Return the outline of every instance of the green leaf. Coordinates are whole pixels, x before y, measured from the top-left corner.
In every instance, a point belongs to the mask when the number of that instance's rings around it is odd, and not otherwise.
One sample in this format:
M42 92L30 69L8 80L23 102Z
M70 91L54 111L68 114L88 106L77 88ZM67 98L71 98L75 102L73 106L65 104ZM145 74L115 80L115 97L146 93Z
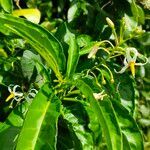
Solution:
M79 53L80 55L81 56L85 54L86 54L90 53L96 43L97 42L92 42L88 43L88 45L82 48Z
M96 117L94 111L91 110L90 106L86 105L87 106L84 106L87 111L89 118L89 122L88 126L92 132L92 133L94 144L95 147L99 147L101 142L102 142L102 130L99 123L97 116Z
M75 35L69 31L69 30L66 25L66 34L64 38L65 42L68 43L69 47L68 52L67 69L67 70L66 74L69 79L70 76L71 78L74 73L75 72L79 57L79 48L76 41Z
M127 139L125 135L123 133L123 150L131 150L131 148Z
M88 45L92 40L91 36L84 34L80 34L82 35L77 36L77 42L79 46L80 47L84 47Z
M74 146L75 149L81 149L88 150L93 148L93 142L92 135L88 131L85 126L86 126L86 122L87 123L85 119L86 118L84 107L79 104L74 104L74 105L67 107L63 109L64 114L64 118L66 121L71 134L72 134L73 140L73 141L77 143ZM77 110L81 109L80 110L80 111ZM75 139L78 138L78 140Z
M79 11L78 7L79 3L76 3L69 8L67 16L68 22L71 22L74 18L78 16L79 14L78 9Z
M75 35L69 31L69 30L66 23L63 23L58 29L56 33L56 37L58 37L58 38L62 43L64 47L65 52L68 53L67 67L66 74L67 77L70 78L73 76L74 72L75 72L79 57L79 49L76 39Z
M4 49L0 48L0 56L3 57L7 58L8 56Z
M50 150L56 149L56 142L57 130L57 126L58 118L60 114L60 103L59 99L55 96L51 88L50 88L48 83L46 83L40 90L39 92L34 99L27 113L21 132L19 136L18 141L16 148L16 150L20 150L20 149L24 150L31 149L42 149L43 147L46 149L52 149Z
M21 128L23 124L24 119L24 115L25 115L29 105L27 102L25 102L23 103L14 109L13 110L3 124L1 125L0 130L0 140L1 138L0 142L1 150L12 150L14 149L16 145L16 141L17 137L21 130Z
M60 71L64 71L65 67L65 58L62 47L58 40L50 33L46 30L38 25L35 24L20 18L13 17L9 15L4 14L0 14L0 26L4 26L4 28L11 31L27 40L38 53L45 59L47 63L55 73L58 79L62 80L62 76L60 72Z
M29 81L33 73L34 68L36 64L36 62L41 62L41 60L40 56L35 54L32 52L28 50L26 50L25 52L24 50L23 57L21 59L21 64L24 77L26 77Z
M78 80L76 84L76 85L81 91L85 96L89 102L91 106L91 107L96 115L99 121L99 123L102 128L102 132L104 133L105 139L107 143L108 150L121 150L122 144L122 137L119 125L117 121L117 119L113 108L110 102L111 101L105 100L101 101L100 103L94 98L93 93L91 89L86 83L81 80Z
M133 85L133 81L129 76L128 74L124 74L120 75L116 75L115 77L115 80L117 84L116 86L119 93L120 94L121 102L125 108L127 108L129 111L130 112L134 113L132 112L134 112L135 104L135 93Z
M61 116L59 119L58 129L57 144L57 149L59 150L61 148L63 150L67 150L72 149L74 148L74 144L75 144L73 140L69 130L68 128L68 124L66 124L66 122Z
M134 2L136 1L134 0L132 0L132 3L130 3L132 12L134 17L135 17L136 21L142 24L144 24L145 18L144 12L142 8Z
M125 40L127 37L128 39L131 33L132 32L137 28L138 24L138 23L134 17L131 17L126 14L124 16L125 25L124 36Z
M0 0L0 4L5 11L9 13L11 13L13 9L13 5L12 0Z
M145 22L145 15L143 9L139 6L137 6L138 12L138 19L139 23L144 24Z
M121 104L116 101L112 101L113 106L115 110L119 123L119 125L121 129L121 131L124 135L128 142L130 147L131 147L131 150L141 150L145 149L143 147L143 139L138 127L135 121L131 115L129 114L128 110L125 109Z

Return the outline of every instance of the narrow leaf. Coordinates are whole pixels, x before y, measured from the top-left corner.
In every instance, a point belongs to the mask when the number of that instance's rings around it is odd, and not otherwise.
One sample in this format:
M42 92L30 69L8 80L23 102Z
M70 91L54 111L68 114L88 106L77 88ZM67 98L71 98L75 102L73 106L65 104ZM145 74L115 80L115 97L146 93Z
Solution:
M115 110L119 123L120 127L121 127L121 131L124 135L128 142L131 148L131 150L143 150L143 141L142 136L137 125L135 121L131 115L129 113L121 104L116 101L112 101L113 106Z
M45 149L49 149L53 150L56 149L56 145L57 127L57 123L59 114L60 105L60 101L55 97L51 88L50 88L48 83L46 83L40 90L33 101L27 113L24 123L23 127L19 136L17 145L16 150L20 150L20 149L24 150L31 149L41 149L44 147Z
M103 131L107 144L108 150L121 150L122 148L122 138L121 133L116 117L115 113L111 104L110 101L105 100L105 101L100 102L100 106L98 102L95 98L94 99L93 93L91 89L84 81L80 80L78 80L76 84L76 85L81 91L89 101L91 107L97 116L97 117L102 128L102 133Z
M76 39L74 34L70 32L68 28L67 27L66 25L66 34L64 38L65 42L68 43L69 47L68 52L67 69L67 70L66 74L69 79L70 76L71 78L74 73L75 72L79 57L79 47L78 47Z
M55 73L57 77L57 78L62 79L60 71L63 71L65 67L65 58L62 47L58 40L50 33L46 30L38 25L35 24L20 18L18 18L8 15L4 14L0 14L0 26L4 26L2 27L22 37L27 40L38 53L45 59L47 63Z

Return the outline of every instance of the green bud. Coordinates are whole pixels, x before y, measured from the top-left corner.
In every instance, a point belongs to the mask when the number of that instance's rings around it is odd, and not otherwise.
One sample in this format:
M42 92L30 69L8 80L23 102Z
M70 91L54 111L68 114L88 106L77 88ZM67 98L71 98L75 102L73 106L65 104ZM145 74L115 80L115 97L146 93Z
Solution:
M113 24L112 20L110 20L107 16L106 19L107 23L113 30L114 28L114 22Z

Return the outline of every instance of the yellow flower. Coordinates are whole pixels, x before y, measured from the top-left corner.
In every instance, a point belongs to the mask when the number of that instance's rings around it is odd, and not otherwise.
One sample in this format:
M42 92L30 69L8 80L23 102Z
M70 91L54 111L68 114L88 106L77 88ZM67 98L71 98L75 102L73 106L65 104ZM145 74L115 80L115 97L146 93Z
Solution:
M124 59L124 67L119 71L117 71L115 70L116 73L124 73L126 69L130 67L131 72L134 78L135 76L135 66L140 66L145 65L148 61L148 59L144 56L139 53L138 52L135 48L131 47L130 47L126 49L126 55ZM145 63L136 63L136 61L137 57L142 58L144 58L146 60Z
M6 102L12 99L14 102L14 100L19 101L21 101L19 100L23 98L23 93L21 92L16 91L18 87L21 87L18 85L13 86L12 84L8 86L8 90L10 93L11 94L7 97Z

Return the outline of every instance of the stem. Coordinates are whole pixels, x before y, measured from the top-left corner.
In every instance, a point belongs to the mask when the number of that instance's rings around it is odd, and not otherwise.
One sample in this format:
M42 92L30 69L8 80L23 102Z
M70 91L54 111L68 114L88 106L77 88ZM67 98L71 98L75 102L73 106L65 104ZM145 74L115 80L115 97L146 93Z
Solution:
M75 90L70 92L65 96L68 96L76 94L80 94L80 91L79 90Z
M117 45L118 47L119 43L116 31L114 30L116 29L112 29L112 32L115 38L116 47Z
M74 98L68 98L66 97L61 100L68 101L77 102L80 101Z

